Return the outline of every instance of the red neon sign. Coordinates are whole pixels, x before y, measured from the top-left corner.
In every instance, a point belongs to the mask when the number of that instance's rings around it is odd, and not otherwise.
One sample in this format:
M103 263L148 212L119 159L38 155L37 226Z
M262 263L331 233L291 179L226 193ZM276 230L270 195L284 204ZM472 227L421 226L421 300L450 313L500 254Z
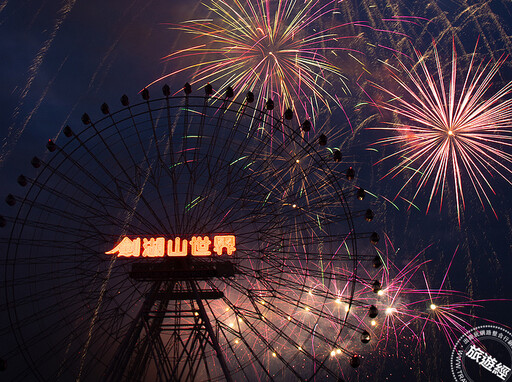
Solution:
M208 236L193 236L191 240L182 240L178 237L173 240L167 240L163 237L151 238L139 238L132 239L125 237L111 250L104 253L106 254L117 254L117 257L162 257L166 256L173 257L183 257L189 255L200 257L211 256L210 246L212 243ZM232 255L236 249L235 244L235 235L218 235L213 237L213 252L220 256L223 254L224 248L228 255Z

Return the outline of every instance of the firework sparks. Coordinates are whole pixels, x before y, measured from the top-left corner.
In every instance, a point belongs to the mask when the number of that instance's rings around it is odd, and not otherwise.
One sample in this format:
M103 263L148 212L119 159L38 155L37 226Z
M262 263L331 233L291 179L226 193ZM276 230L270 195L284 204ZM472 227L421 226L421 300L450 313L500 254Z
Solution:
M472 327L475 320L481 320L493 322L475 314L474 311L485 306L486 302L495 301L486 299L474 300L462 292L445 288L444 285L458 250L456 249L439 286L434 288L426 275L424 268L429 260L424 261L420 259L428 247L417 254L403 267L396 265L390 258L400 250L395 248L386 234L385 247L383 251L376 249L383 265L378 274L373 276L367 270L367 277L371 280L378 280L383 287L376 294L372 287L370 280L367 286L356 293L357 301L365 301L365 304L351 309L351 313L360 327L370 332L372 338L376 338L374 348L379 349L386 348L391 344L395 344L398 349L404 338L410 338L419 345L426 345L426 329L433 326L445 337L447 342L452 346L460 336ZM375 308L378 315L368 310L368 306Z
M379 140L377 144L394 145L399 147L394 153L382 159L399 158L399 163L390 170L387 175L396 175L410 171L410 176L396 196L415 178L417 189L413 201L422 189L431 183L427 212L434 197L440 193L441 209L446 186L452 177L459 224L461 211L465 208L464 196L465 180L467 176L483 207L487 203L496 215L489 198L489 192L496 193L488 179L496 174L510 183L512 156L509 150L512 145L512 100L508 97L512 91L512 81L493 94L488 95L491 83L506 58L502 56L494 65L475 64L476 45L465 78L461 79L454 44L449 79L445 78L440 57L435 44L433 50L437 74L432 74L426 63L426 57L416 50L418 64L411 69L399 59L399 64L406 80L391 70L391 76L403 91L396 92L379 85L373 84L392 99L377 105L397 115L400 121L378 128L393 134Z
M365 24L355 22L324 27L321 18L332 13L337 1L329 1L322 4L318 1L309 1L299 4L295 1L235 1L213 0L207 6L216 19L192 20L184 23L174 28L194 36L199 43L166 56L166 60L188 57L204 57L204 60L166 75L157 81L184 71L195 70L193 83L205 84L212 81L218 84L220 90L232 85L235 90L235 97L244 96L247 91L260 87L258 106L264 106L267 99L272 99L276 104L276 109L282 114L286 108L291 108L305 114L309 118L313 118L322 104L330 111L333 104L343 109L338 97L328 91L336 86L344 94L350 93L345 77L340 68L333 64L329 57L338 57L340 51L345 51L360 65L360 61L353 55L361 53L349 47L344 41L357 38L353 36L338 35L340 28Z

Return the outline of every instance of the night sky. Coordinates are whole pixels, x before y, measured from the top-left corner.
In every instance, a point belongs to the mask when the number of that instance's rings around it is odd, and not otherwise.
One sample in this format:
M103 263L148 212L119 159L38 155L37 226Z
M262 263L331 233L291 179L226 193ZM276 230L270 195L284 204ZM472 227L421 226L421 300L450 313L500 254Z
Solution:
M30 158L44 153L47 139L62 139L62 128L67 125L78 130L82 125L80 117L86 111L93 120L101 117L100 105L107 101L112 111L121 108L120 97L124 93L134 100L140 99L139 91L155 79L186 63L179 60L167 64L161 57L191 44L189 36L169 29L169 24L209 15L199 1L125 0L100 1L96 0L56 1L0 0L0 67L2 90L0 94L0 194L2 201L0 213L10 217L13 213L2 200L10 192L22 194L15 180L21 172L31 173ZM441 210L436 196L429 212L425 213L429 190L421 192L415 201L419 211L398 198L394 207L382 198L370 200L376 215L373 228L389 237L398 253L391 255L392 261L403 266L416 254L427 248L420 258L429 261L423 268L432 288L439 287L454 253L458 248L444 287L466 293L474 300L492 299L467 312L482 318L468 319L473 327L491 320L509 328L512 323L512 276L512 186L498 176L488 177L496 193L490 197L497 219L488 206L482 207L470 183L464 184L466 203L459 227L453 189L448 187ZM508 1L442 1L430 3L409 0L382 2L378 0L344 1L352 4L351 13L344 16L351 20L368 20L373 15L376 27L394 27L381 21L392 13L419 16L426 19L404 29L421 51L428 51L434 38L442 55L451 60L451 43L454 35L462 63L466 61L480 35L477 58L487 61L512 53L512 7ZM323 110L317 122L342 131L344 159L357 170L356 183L374 193L392 200L404 182L406 175L382 178L394 163L384 162L376 164L391 148L379 148L379 152L367 150L383 133L366 128L379 126L378 112L369 105L358 105L369 100L358 89L355 78L348 78L349 86L355 89L353 95L344 98L347 113L356 131L352 133L343 115L336 109L331 116ZM449 362L451 347L440 332L433 327L425 331L426 347L405 338L402 345L368 355L368 361L355 373L348 373L350 380L452 380ZM492 86L495 90L512 79L512 67L510 58L501 69ZM375 66L371 75L366 74L361 82L373 96L376 92L365 81L385 81L386 71ZM173 93L179 91L192 71L165 80ZM367 59L393 57L393 52L367 52ZM4 312L0 321L1 336L7 336L10 327ZM149 88L150 92L161 94L162 81ZM5 349L1 344L0 354L14 355L12 348ZM401 49L410 53L410 46L401 40ZM411 198L415 190L413 186L403 194ZM382 44L388 46L394 41L384 36ZM417 284L422 284L423 275L417 274ZM4 230L1 235L3 244L8 233ZM11 364L22 364L14 357Z

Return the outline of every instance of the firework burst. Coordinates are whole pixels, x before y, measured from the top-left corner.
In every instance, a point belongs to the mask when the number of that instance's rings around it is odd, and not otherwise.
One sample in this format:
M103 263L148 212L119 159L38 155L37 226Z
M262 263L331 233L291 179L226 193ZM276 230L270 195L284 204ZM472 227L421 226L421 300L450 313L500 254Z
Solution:
M441 209L446 186L452 177L459 224L461 211L464 207L464 185L468 178L482 205L488 204L496 216L489 197L489 192L495 193L490 181L493 176L498 175L510 183L512 157L510 150L512 143L512 100L508 97L512 91L512 81L494 93L489 95L492 82L506 58L502 56L495 64L475 64L476 45L466 73L462 79L458 68L456 51L454 44L449 79L443 72L441 58L434 43L433 50L436 68L434 76L427 66L427 58L415 49L418 63L411 69L399 59L399 63L402 73L390 72L402 91L392 91L380 85L374 84L382 92L391 97L390 101L380 103L379 106L395 114L399 121L377 129L389 132L389 136L379 140L378 144L399 146L396 151L383 159L398 158L400 162L390 170L387 175L396 175L407 172L409 177L397 195L410 183L416 180L416 190L413 201L423 187L430 187L430 191L427 212L434 197L440 193Z
M273 99L281 116L286 108L291 108L313 119L322 105L330 111L332 105L342 106L337 95L329 92L336 87L339 93L350 94L344 73L330 61L343 51L352 57L352 62L360 66L356 57L360 52L349 47L345 40L355 40L354 36L342 36L337 33L341 28L363 24L359 23L336 24L325 27L322 19L334 11L337 1L320 2L316 1L297 2L293 0L265 1L212 0L206 5L215 18L187 21L174 28L193 36L198 43L190 47L173 53L163 58L167 60L189 57L200 58L198 62L168 74L157 81L184 71L194 70L192 84L204 85L209 82L215 83L220 90L232 85L235 91L235 97L244 96L247 91L259 89L257 102L259 107L265 106L267 99Z
M420 349L427 344L427 329L434 328L444 336L448 344L453 346L459 337L473 327L474 321L494 322L474 313L491 301L508 301L506 300L484 299L474 300L465 293L445 287L451 267L458 251L458 247L454 252L440 283L435 287L426 273L425 267L431 260L420 260L430 246L422 250L403 266L395 264L391 258L401 250L394 247L389 237L385 234L385 247L383 251L376 248L378 261L382 266L376 275L366 269L362 284L367 283L366 287L359 289L355 295L358 302L351 311L352 317L360 328L368 331L375 340L373 349L386 349L394 343L397 353L405 338L411 339ZM375 281L379 281L379 288L374 288Z

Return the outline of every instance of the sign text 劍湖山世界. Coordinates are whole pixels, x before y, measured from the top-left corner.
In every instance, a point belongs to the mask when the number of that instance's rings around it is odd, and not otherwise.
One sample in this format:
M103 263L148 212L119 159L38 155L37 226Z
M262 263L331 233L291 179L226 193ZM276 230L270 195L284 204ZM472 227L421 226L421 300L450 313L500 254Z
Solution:
M119 244L111 250L104 253L108 254L117 254L117 257L162 257L166 256L173 257L181 257L189 255L200 257L211 256L210 246L212 243L208 236L193 236L191 240L182 240L178 237L173 240L167 240L163 237L151 238L142 238L138 237L134 239L124 237ZM222 255L224 251L229 255L232 255L236 249L235 244L235 235L218 235L213 237L213 252L218 255Z

